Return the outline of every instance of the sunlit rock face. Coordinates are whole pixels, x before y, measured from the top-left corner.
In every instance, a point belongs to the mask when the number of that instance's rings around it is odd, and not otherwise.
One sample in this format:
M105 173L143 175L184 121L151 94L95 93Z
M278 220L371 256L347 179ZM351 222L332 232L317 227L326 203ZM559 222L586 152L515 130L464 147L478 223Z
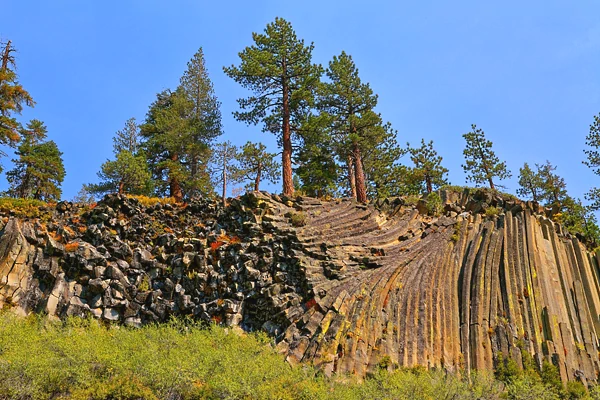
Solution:
M540 366L544 359L557 365L563 380L595 380L599 371L598 352L600 297L597 256L545 216L545 210L537 205L481 191L441 192L442 205L435 211L423 200L411 205L404 199L386 199L367 206L349 200L325 201L302 197L291 199L260 193L247 195L223 208L218 201L196 200L184 206L162 205L144 206L134 199L109 195L92 210L68 203L59 203L47 222L5 216L0 241L0 305L20 313L43 312L56 317L79 315L130 325L164 321L172 316L187 316L251 330L263 329L272 334L290 363L309 362L329 373L346 372L363 376L382 365L442 368L455 372L493 369L499 355L522 363L522 351L530 353Z

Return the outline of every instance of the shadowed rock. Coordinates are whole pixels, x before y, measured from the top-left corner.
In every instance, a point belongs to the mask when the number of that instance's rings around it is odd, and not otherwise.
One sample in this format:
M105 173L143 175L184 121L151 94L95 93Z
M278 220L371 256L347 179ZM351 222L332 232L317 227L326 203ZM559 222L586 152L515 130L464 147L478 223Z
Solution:
M600 329L600 280L598 276L598 255L588 251L577 239L561 233L561 228L543 215L545 210L534 203L508 199L483 190L463 193L443 192L444 216L428 216L425 208L408 204L402 199L385 199L367 207L349 200L325 201L309 198L285 199L261 193L249 194L224 208L217 202L199 200L184 207L158 205L145 208L135 200L115 195L106 197L95 209L84 211L73 205L55 214L52 229L33 221L7 220L0 236L0 304L22 313L44 311L53 316L86 315L135 326L168 318L172 315L185 315L251 330L263 329L275 337L290 363L311 362L328 373L347 372L363 376L385 361L390 367L421 365L455 372L494 368L499 353L521 364L521 351L529 352L540 365L544 359L556 364L563 380L596 380L599 369L597 333ZM498 214L486 218L485 209L498 206ZM72 234L69 240L55 234L62 230Z

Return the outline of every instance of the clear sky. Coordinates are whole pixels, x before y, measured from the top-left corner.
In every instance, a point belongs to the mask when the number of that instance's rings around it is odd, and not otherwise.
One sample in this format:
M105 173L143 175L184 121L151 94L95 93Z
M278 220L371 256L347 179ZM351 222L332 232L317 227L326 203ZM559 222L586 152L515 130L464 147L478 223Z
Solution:
M94 182L101 163L112 156L112 136L131 116L141 121L156 93L166 88L175 88L188 60L202 46L208 69L222 107L225 137L238 145L252 139L275 146L272 136L234 120L231 113L237 109L236 99L248 94L221 71L223 66L239 63L238 52L251 43L251 32L262 31L277 15L291 21L299 37L315 44L314 60L324 65L343 50L352 55L363 80L369 82L379 97L378 112L397 129L400 143L432 139L443 158L453 185L466 183L462 169L464 140L461 136L475 122L493 141L497 155L508 163L514 177L505 183L511 193L517 188L516 177L523 162L542 163L547 159L556 164L572 195L581 196L592 186L600 186L600 179L582 164L585 139L594 116L600 111L600 4L597 0L560 1L541 0L492 2L484 1L303 1L297 2L275 1L110 0L100 1L62 0L49 1L0 0L0 38L12 40L18 51L17 63L20 80L38 104L22 114L23 123L34 117L45 121L51 137L63 152L67 174L63 187L63 198L72 199L83 183ZM8 187L5 178L0 176L0 191Z

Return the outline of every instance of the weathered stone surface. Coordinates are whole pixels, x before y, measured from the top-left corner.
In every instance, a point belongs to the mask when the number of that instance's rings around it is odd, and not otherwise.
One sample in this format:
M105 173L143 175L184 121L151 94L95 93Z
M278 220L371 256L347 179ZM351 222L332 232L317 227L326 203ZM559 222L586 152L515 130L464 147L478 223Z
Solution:
M186 315L211 322L240 326L248 330L262 329L273 335L290 363L311 362L327 373L346 372L365 376L385 357L400 366L422 365L451 371L493 368L499 353L521 364L521 349L528 351L539 364L545 359L556 364L563 380L595 380L600 368L598 348L600 325L600 254L594 254L552 222L538 204L500 197L485 190L457 192L443 191L444 216L430 217L424 204L409 205L401 198L378 200L370 207L347 200L325 201L303 197L292 199L259 193L249 194L223 208L219 202L196 200L184 207L157 204L146 208L136 200L109 194L96 208L85 211L75 204L58 203L52 224L5 218L0 236L0 307L9 307L21 314L44 311L52 316L85 315L134 326L167 320L171 315ZM294 228L289 216L302 212L307 224ZM490 206L503 209L497 217L487 218L482 212Z

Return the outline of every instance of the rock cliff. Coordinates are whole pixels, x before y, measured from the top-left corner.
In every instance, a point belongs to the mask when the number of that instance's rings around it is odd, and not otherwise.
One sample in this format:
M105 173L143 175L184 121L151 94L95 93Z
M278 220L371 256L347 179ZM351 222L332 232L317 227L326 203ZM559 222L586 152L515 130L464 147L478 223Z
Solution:
M539 365L544 359L557 365L563 380L596 381L600 366L599 358L600 306L599 257L545 216L545 210L536 204L496 195L484 190L459 192L442 191L443 210L440 216L429 215L424 200L410 205L404 198L388 199L365 206L349 200L325 201L303 197L288 199L262 193L245 195L224 208L217 202L198 200L182 206L168 204L142 205L138 200L110 194L93 208L64 202L46 210L46 218L29 219L3 215L0 238L0 306L22 314L41 311L53 317L87 316L133 325L163 321L176 314L253 330L263 329L273 335L290 363L311 362L328 373L347 372L363 376L379 366L424 366L457 372L493 368L500 354L521 364L523 353L529 353Z

